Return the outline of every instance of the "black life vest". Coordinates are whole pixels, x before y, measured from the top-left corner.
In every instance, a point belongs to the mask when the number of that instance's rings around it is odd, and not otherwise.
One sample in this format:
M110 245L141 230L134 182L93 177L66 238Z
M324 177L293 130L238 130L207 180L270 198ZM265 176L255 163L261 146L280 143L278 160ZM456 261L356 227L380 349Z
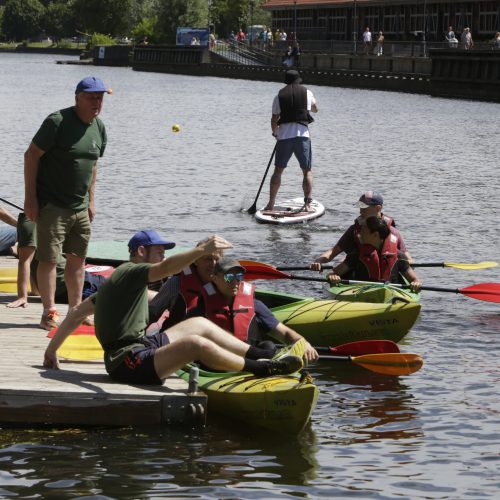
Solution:
M303 86L299 84L289 84L280 90L278 94L280 109L280 117L278 121L279 125L286 123L300 123L306 126L310 123L314 121L307 108L307 89Z

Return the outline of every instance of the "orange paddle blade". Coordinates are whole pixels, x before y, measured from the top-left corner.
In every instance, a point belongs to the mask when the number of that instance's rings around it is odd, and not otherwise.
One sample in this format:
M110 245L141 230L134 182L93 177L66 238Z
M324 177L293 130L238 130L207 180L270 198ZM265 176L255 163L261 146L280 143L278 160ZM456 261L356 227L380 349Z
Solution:
M353 363L378 373L389 375L409 375L419 370L423 365L423 360L419 355L411 353L382 353L380 354L372 354L361 356L351 358Z

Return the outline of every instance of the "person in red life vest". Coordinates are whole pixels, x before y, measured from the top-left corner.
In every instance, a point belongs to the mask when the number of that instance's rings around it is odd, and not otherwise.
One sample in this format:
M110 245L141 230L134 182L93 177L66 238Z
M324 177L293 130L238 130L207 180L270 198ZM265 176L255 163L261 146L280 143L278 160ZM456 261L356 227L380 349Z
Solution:
M322 271L322 265L331 261L338 255L343 252L347 254L357 251L357 244L363 242L362 237L362 230L366 225L366 221L369 217L374 216L384 220L398 237L398 251L402 252L405 259L411 264L413 260L408 250L400 233L396 228L396 224L392 218L387 216L382 212L383 206L383 198L381 194L375 191L367 191L361 195L357 204L360 210L360 215L356 218L354 222L345 232L334 246L323 253L310 265L310 270ZM369 230L366 234L370 234Z
M413 291L418 291L422 284L420 280L406 259L404 255L398 248L399 233L382 218L375 216L369 216L361 229L362 242L358 240L355 251L347 254L346 259L335 267L327 277L331 283L338 283L343 276L354 280L400 283L409 282Z
M95 313L95 334L104 351L105 368L112 379L121 383L138 384L162 384L164 379L186 364L195 360L214 370L250 372L258 376L268 376L293 373L303 368L302 357L287 353L279 359L270 359L275 352L244 343L205 318L199 317L187 319L167 330L153 335L145 335L148 322L148 284L178 273L204 255L233 247L228 241L216 235L206 239L204 243L192 249L177 253L165 259L165 250L173 243L162 239L154 230L137 232L129 242L130 261L119 266L97 292L70 310L45 351L43 364L45 368L59 369L57 351L64 341L81 323L84 318Z
M164 330L178 323L186 318L190 311L196 307L198 303L198 299L202 294L202 289L205 284L211 282L215 263L223 256L223 250L218 250L217 252L203 255L193 263L174 276L170 277L167 282L163 285L156 296L151 300L149 305L150 325L148 328L148 334L157 331ZM207 240L198 241L197 247L203 245Z
M277 320L267 306L254 297L255 285L244 281L245 268L240 265L238 261L224 256L215 264L211 283L204 284L202 297L198 300L198 307L191 312L192 316L203 315L223 329L232 333L239 339L245 342L258 347L274 348L265 339L268 334L284 344L292 344L304 338L300 334ZM318 352L304 339L304 357L306 361L314 361L318 359Z

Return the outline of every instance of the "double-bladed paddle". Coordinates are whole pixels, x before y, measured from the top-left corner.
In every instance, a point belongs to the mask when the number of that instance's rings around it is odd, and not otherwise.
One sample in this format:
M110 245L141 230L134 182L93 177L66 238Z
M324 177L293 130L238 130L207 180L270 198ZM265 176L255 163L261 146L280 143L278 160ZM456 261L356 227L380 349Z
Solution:
M471 263L455 263L451 262L421 263L411 263L410 265L413 267L447 267L459 269L464 270L477 270L491 268L498 266L498 262L492 261L481 261L483 262ZM291 271L310 270L310 266L278 266L276 269L280 271ZM322 269L331 269L335 266L331 265L322 265Z
M454 293L461 294L479 300L490 302L500 303L500 283L480 283L460 289L456 288L446 288L426 286L422 286L419 290ZM328 282L326 278L303 277L285 273L270 265L254 261L242 260L239 262L246 270L246 278L250 280L255 279L269 279L273 280L280 279L287 279L307 281ZM386 283L378 282L361 281L351 280L341 280L340 283L345 284L379 285L382 286ZM390 283L391 286L399 288L409 288L409 285Z

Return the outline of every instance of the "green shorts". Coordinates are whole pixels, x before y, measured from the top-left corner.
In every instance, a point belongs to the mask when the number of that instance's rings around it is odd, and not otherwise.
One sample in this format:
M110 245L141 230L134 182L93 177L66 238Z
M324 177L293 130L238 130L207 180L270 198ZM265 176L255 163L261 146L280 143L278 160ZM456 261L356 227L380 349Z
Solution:
M26 214L22 212L18 215L17 228L17 235L18 247L37 247L36 236L36 223L27 218Z
M36 226L37 232L37 252L36 257L39 261L48 262L56 262L59 255L63 252L67 254L73 254L82 258L86 256L91 233L91 228L90 221L87 209L76 212L74 210L58 207L49 203L40 210Z

